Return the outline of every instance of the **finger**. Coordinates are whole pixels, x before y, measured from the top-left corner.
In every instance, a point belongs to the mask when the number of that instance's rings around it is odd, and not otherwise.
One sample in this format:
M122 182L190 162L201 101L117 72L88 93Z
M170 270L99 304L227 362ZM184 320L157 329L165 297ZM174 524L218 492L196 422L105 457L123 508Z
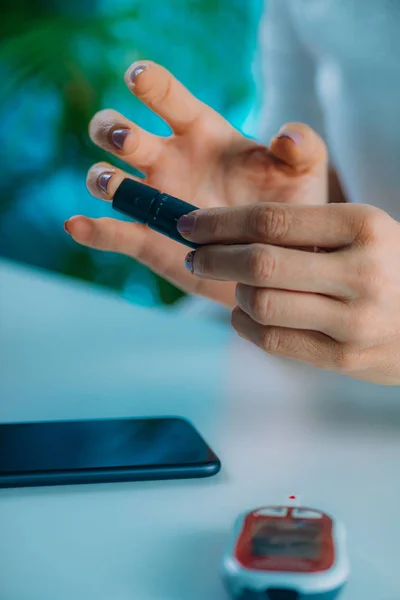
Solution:
M270 203L247 206L229 207L198 210L182 217L178 222L178 230L184 237L200 244L237 243L247 243L258 242L284 246L338 248L351 244L359 234L368 216L378 210L373 207L363 205L339 204L331 204L318 206Z
M123 158L124 161L142 171L145 172L157 161L162 149L162 139L142 129L119 113L113 110L102 110L94 116L89 125L89 134L93 142L98 146L116 156Z
M323 368L339 369L342 361L342 352L341 345L327 336L318 332L260 325L253 320L239 308L235 308L232 314L232 325L239 335L256 345L269 354L278 355L297 360Z
M181 245L139 224L124 222L108 218L93 219L82 216L74 216L65 223L65 228L75 241L85 246L100 250L120 253L131 257L142 263L186 292L205 296L216 300L230 307L234 304L234 286L230 284L213 282L205 280L196 280L185 269L183 263L183 256L185 252Z
M203 246L192 252L186 258L187 267L197 276L204 278L237 282L256 287L318 293L343 298L353 298L352 275L341 255L334 253L316 253L260 244L248 244L246 245L227 245Z
M347 306L341 302L318 294L291 292L276 290L270 290L239 284L236 288L236 300L240 309L259 324L279 327L317 331L325 334L339 341L344 341L346 331L345 314L347 317Z
M211 131L216 124L220 127L223 122L227 131L231 132L231 127L219 114L194 96L176 79L163 67L150 61L142 61L132 64L125 74L125 82L132 92L145 104L169 124L173 131L179 135L193 132L193 128L196 129L198 124L206 122L208 127Z
M95 219L77 215L70 218L64 225L67 231L75 241L88 247L100 250L119 253L134 257L138 254L146 236L146 230L144 226L138 224L122 222L115 219L107 218L101 218Z
M301 123L287 123L281 128L276 136L271 140L270 147L272 154L294 170L296 174L302 172L309 171L320 166L326 167L328 155L326 146L324 142L316 132L306 125Z
M89 170L87 176L86 183L88 190L93 196L104 200L111 201L115 193L119 186L125 178L129 178L141 182L145 180L133 176L120 169L117 168L106 162L100 162L92 166Z

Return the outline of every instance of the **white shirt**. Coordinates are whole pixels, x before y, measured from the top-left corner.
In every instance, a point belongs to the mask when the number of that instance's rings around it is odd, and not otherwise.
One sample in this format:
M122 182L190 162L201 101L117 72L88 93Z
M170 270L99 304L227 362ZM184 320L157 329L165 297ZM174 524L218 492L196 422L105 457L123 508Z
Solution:
M338 172L349 201L377 205L400 221L400 0L269 0L261 30L261 41L263 53L265 95L262 134L266 144L285 122L298 121L306 123L323 135L331 152L331 161Z

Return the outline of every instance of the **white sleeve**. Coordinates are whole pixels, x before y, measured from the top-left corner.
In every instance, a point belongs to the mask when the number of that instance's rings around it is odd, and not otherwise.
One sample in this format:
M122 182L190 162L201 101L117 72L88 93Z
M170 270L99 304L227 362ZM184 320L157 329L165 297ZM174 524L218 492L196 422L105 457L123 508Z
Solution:
M287 122L303 122L311 127L324 137L323 116L316 92L316 69L314 59L297 34L290 6L290 0L267 0L266 5L260 28L260 57L262 76L262 90L263 102L261 112L260 138L262 142L268 144L272 136L276 134L281 126Z

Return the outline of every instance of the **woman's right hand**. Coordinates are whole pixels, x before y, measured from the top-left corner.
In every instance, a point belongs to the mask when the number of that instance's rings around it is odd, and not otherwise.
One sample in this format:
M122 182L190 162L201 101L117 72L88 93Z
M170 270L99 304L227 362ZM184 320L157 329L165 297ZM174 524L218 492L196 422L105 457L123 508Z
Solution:
M220 115L196 98L164 68L147 60L131 65L125 76L126 85L143 102L169 124L173 132L170 137L162 138L145 131L131 121L113 110L105 110L95 115L90 124L90 136L95 143L144 173L146 183L201 208L207 208L251 204L259 202L279 202L299 204L319 204L327 202L327 154L325 144L310 128L301 124L287 124L281 129L268 148L243 136ZM185 247L143 226L107 218L94 219L76 215L66 222L66 230L78 243L94 248L126 254L140 261L185 291L205 296L229 306L235 305L235 285L231 283L195 279L184 268ZM90 169L87 180L88 189L95 197L110 201L122 180L131 176L107 163L98 163Z

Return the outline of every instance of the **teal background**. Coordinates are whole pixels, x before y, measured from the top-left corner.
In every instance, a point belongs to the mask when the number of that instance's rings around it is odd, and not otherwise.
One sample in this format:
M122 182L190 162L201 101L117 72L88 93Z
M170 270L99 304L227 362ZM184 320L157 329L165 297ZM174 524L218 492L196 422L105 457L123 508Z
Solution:
M63 221L77 213L95 216L111 215L111 207L89 196L85 186L86 171L93 162L107 158L105 153L92 145L87 134L87 124L96 110L113 107L152 132L168 134L168 129L158 118L131 96L123 81L124 70L135 60L145 58L162 63L189 87L191 91L219 111L235 126L251 136L256 134L257 99L255 55L258 23L262 5L261 0L68 0L14 0L2 13L1 23L0 70L2 82L0 94L0 140L2 151L1 170L2 192L0 202L0 254L4 257L112 288L133 302L148 305L174 302L180 295L179 291L131 259L82 248L66 235L63 229Z

